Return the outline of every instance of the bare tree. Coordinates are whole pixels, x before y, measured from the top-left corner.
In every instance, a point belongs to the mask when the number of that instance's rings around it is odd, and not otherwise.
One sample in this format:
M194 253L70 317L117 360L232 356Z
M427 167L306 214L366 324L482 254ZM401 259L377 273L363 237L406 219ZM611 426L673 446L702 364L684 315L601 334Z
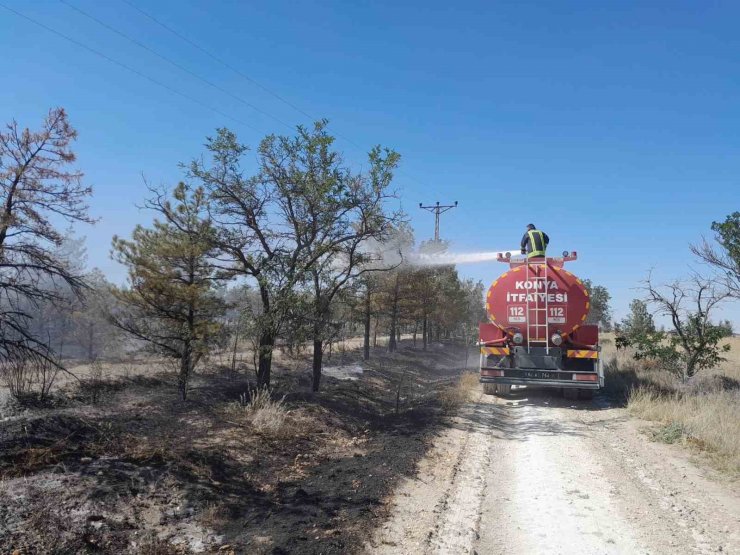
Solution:
M669 317L673 328L673 334L666 334L658 331L646 332L632 341L637 348L637 358L653 358L661 362L666 369L678 374L685 381L704 368L709 368L717 364L722 360L720 352L728 350L729 346L719 347L719 343L723 336L722 328L711 323L711 316L718 305L728 298L729 291L711 280L695 275L687 282L676 281L661 287L654 284L650 276L645 280L643 288L646 294L646 302L656 308L657 314Z
M724 222L713 222L711 227L715 234L715 244L711 244L704 238L701 244L691 246L691 251L723 276L726 286L734 298L740 298L740 212L735 212L726 218Z
M92 223L86 202L92 191L90 187L82 184L82 172L68 168L76 160L70 145L78 135L68 122L64 108L50 109L40 131L21 130L13 120L0 135L0 359L18 358L33 358L50 362L55 361L48 344L29 332L31 317L29 308L40 303L61 300L58 288L48 284L63 283L78 296L85 286L84 282L54 250L62 243L64 235L55 227L59 221Z
M72 337L79 356L83 357L90 362L109 356L119 356L126 351L126 343L122 330L111 322L108 316L112 311L117 301L113 294L113 288L99 269L96 268L86 274L86 282L90 288L87 292L83 301L76 304L72 317Z
M378 281L373 274L365 274L360 280L362 287L362 312L363 338L363 360L370 360L370 347L371 325L372 316L375 315L374 304L374 299L377 294L378 286Z

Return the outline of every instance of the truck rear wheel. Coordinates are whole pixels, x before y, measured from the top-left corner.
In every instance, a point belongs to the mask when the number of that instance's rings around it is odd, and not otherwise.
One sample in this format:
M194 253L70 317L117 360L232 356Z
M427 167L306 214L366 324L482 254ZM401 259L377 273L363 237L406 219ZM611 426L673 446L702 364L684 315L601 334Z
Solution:
M497 392L500 395L509 395L511 391L511 387L513 387L509 384L496 384Z
M483 383L483 390L484 394L489 395L494 395L496 392L496 384L487 383Z

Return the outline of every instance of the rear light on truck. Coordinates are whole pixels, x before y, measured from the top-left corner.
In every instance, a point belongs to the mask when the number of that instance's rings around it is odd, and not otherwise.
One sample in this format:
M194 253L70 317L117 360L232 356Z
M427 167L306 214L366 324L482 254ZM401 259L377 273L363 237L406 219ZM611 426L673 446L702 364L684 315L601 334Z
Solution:
M502 370L485 369L481 369L481 375L487 377L503 377L504 375L504 371Z
M573 374L573 378L575 381L592 382L597 382L598 380L598 375L596 374Z

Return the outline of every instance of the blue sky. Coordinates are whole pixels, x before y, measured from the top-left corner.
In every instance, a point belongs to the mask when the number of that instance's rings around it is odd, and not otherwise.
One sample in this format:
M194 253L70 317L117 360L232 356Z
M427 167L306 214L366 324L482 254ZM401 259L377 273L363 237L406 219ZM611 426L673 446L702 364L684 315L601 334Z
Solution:
M650 267L661 281L683 276L693 264L687 245L709 234L709 224L740 208L740 105L737 101L740 91L740 4L729 2L243 2L129 1L215 54L311 116L330 118L333 131L365 149L378 143L397 149L404 160L395 184L420 240L433 234L433 216L418 209L418 203L459 201L459 207L443 216L442 235L459 251L493 250L515 246L530 220L550 234L552 250L577 250L581 258L570 269L610 289L616 314L622 316ZM107 258L112 234L128 234L136 222L148 220L135 206L145 196L142 174L155 183L173 184L182 176L177 163L199 155L206 136L219 126L231 127L245 143L255 145L266 132L290 133L290 126L311 120L171 34L122 1L66 0L272 116L267 116L192 77L56 1L0 0L6 5L202 103L191 102L0 8L1 118L36 127L50 106L65 106L78 133L79 166L95 189L91 212L101 220L94 228L77 230L88 237L89 260L117 280L124 272ZM460 267L461 273L489 283L502 269L495 263ZM362 150L341 138L337 144L353 164L363 160ZM738 302L724 311L740 327ZM239 122L204 108L208 104Z

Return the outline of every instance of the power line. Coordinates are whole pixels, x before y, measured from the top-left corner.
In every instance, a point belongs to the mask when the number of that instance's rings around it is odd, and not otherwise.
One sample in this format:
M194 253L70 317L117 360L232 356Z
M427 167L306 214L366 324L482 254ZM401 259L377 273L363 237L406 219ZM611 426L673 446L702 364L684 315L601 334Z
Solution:
M227 95L254 110L276 121L292 130L293 126L283 121L277 117L257 107L239 96L234 94L175 61L161 54L155 50L90 14L64 0L58 0L63 4L99 25L120 36L148 52L154 55L180 70L188 74L211 87Z
M458 202L456 200L453 205L441 205L438 200L435 205L425 206L424 207L422 203L418 203L420 208L426 210L435 214L435 234L434 239L437 244L440 240L439 227L440 215L445 212L450 210L458 206Z
M237 74L243 78L293 109L299 113L313 121L315 118L274 91L268 88L233 66L224 60L164 23L128 0L120 0L135 10L161 27L206 55L223 66Z
M122 68L166 90L232 121L249 128L263 135L266 134L253 125L244 121L172 87L69 36L5 5L0 3L1 7L21 18L86 50L117 66ZM183 66L142 43L64 0L59 1L74 10L112 32L135 44L145 50L212 87L293 130L293 127L285 122ZM207 50L142 10L127 0L121 0L171 33L199 50L251 83L257 86L308 118L313 119L311 115L288 101L275 92L267 88ZM347 137L335 132L335 135L354 146L365 154L362 147ZM399 169L399 174L420 185L425 185L407 173Z
M174 88L143 73L119 61L114 59L99 51L63 33L17 11L1 3L0 7L31 23L80 47L136 75L149 81L166 90L201 106L219 115L249 128L261 134L265 134L261 130L246 122L230 115Z
M258 112L276 121L289 129L294 130L293 126L270 113L261 109L248 101L189 69L184 66L116 28L110 25L65 0L58 0L62 4L75 11L113 33L119 36L161 59L176 68L188 74L216 90L225 94ZM122 0L162 26L190 44L209 54L213 58L221 62L220 58L215 57L190 40L155 19L125 0ZM310 118L311 116L285 100L277 94L264 87L241 72L223 62L229 69L236 71L239 75L267 91L274 96L300 112ZM361 146L347 138L335 132L337 136L350 143L365 154Z
M213 53L171 27L140 8L128 0L120 0L150 20L188 44L247 81L280 101L305 117L312 121L316 121L316 118L282 96L273 90L263 85L242 71L227 62L222 58ZM335 131L335 135L360 150L365 154L363 147L348 137Z
M139 7L129 0L120 0L124 3L165 30L204 54L219 64L233 72L242 78L280 101L313 122L316 118L293 103L289 101L275 91L267 87L262 84L209 50L194 41ZM363 147L348 137L335 131L335 135L354 147L365 156L367 154ZM402 170L399 169L397 173L420 185L425 186L425 184L415 178ZM65 3L64 0L59 0Z

